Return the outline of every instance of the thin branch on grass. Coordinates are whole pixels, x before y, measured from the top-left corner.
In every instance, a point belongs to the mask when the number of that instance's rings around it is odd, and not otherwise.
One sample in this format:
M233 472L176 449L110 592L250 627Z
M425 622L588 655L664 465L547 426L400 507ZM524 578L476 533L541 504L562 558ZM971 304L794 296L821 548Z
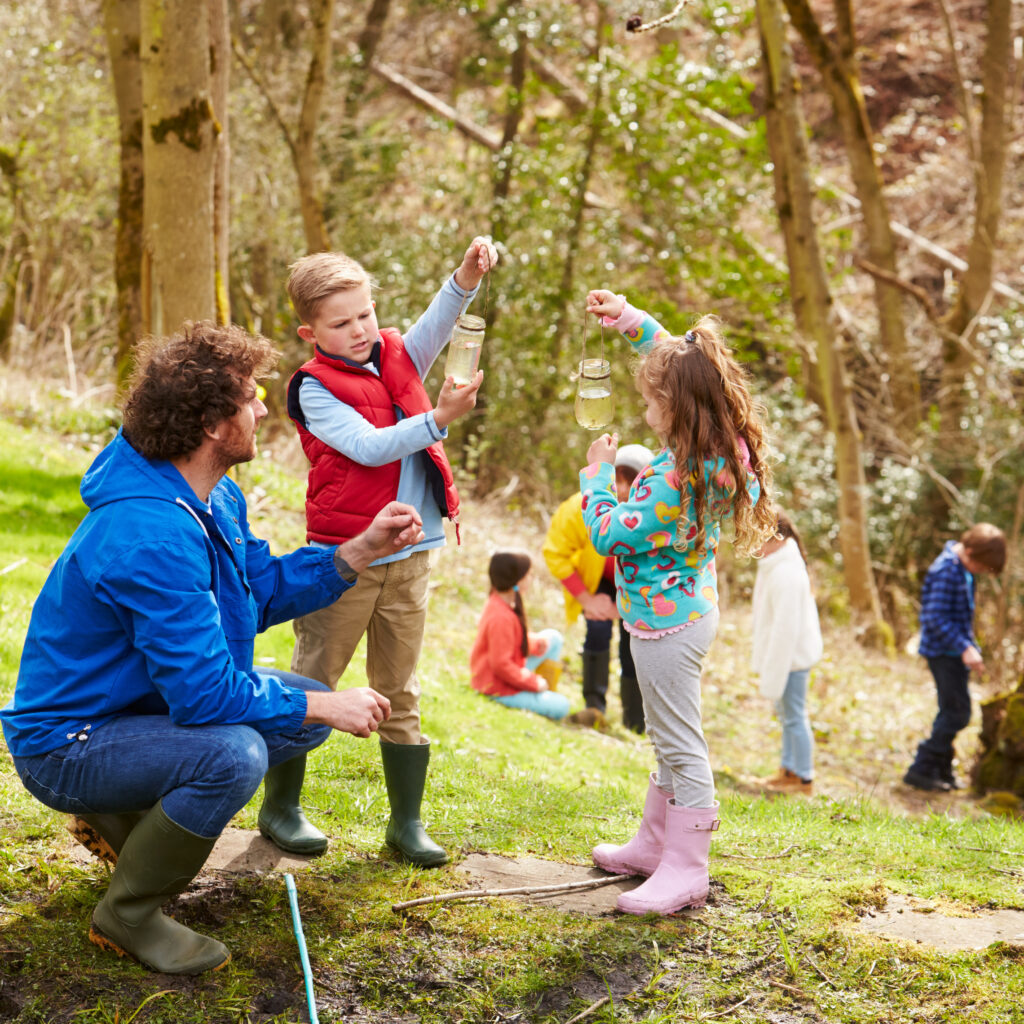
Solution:
M609 996L604 996L581 1012L566 1022L566 1024L574 1024L588 1016L595 1011L611 1001Z
M495 896L516 895L525 895L588 890L623 881L623 876L614 876L603 878L554 885L482 890L467 890L444 893L403 902L392 905L392 910L396 912L416 906L461 900Z
M807 993L801 989L773 979L768 979L768 984L773 987L779 988L792 994L807 998Z
M725 1009L717 1012L702 1015L698 1020L708 1020L725 1016L732 1013L741 1006L748 1002L754 996L753 992L737 1003L733 1004Z
M789 855L791 851L798 849L798 845L793 844L777 854L773 855L754 855L736 854L720 853L716 855L725 858L755 860L759 861L766 860L780 859Z
M28 559L26 558L20 558L4 567L3 569L0 569L0 576L4 575L14 570L27 563Z
M833 979L821 968L810 954L805 954L804 961L816 972L820 975L820 977L834 989L838 990L839 987Z
M1024 853L994 848L988 848L972 846L958 846L954 847L965 851L994 853L1014 857L1024 857Z
M765 893L760 903L754 908L753 912L756 913L760 912L769 902L772 890L772 882L767 882Z

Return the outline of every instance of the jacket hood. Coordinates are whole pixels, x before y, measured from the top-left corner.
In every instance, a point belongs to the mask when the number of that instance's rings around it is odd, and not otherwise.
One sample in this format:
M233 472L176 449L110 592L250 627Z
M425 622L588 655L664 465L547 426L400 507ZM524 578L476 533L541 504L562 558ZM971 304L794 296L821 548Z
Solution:
M134 449L119 429L115 437L96 458L83 478L80 487L81 496L88 509L94 510L114 502L138 498L162 500L172 503L184 502L196 509L202 509L206 507L197 497L180 473L170 462L162 460L152 461L145 458Z

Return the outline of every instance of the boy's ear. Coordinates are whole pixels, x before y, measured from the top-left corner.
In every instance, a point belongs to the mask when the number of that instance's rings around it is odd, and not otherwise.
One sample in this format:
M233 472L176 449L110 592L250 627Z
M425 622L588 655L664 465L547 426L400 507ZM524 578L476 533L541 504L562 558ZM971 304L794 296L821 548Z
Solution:
M297 330L298 336L304 341L308 343L313 343L315 339L315 336L312 328L306 324L301 324Z

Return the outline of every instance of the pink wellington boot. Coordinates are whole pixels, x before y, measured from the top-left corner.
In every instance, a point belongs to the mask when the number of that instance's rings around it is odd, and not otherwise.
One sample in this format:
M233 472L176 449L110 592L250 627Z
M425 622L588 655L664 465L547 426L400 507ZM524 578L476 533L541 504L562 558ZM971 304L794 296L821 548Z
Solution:
M624 845L602 844L593 849L592 858L598 868L615 874L651 876L657 868L661 860L665 833L665 809L672 794L656 785L654 772L650 776L641 824L635 836Z
M719 828L718 803L709 808L692 808L680 806L670 799L666 809L664 850L658 867L641 886L620 896L617 902L618 909L627 913L639 915L650 913L667 915L686 907L701 907L705 905L709 886L708 861L711 833Z

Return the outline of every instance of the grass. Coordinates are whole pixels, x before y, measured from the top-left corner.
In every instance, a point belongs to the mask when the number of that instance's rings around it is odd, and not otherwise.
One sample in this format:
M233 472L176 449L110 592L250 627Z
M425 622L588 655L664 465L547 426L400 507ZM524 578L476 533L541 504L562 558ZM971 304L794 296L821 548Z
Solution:
M712 900L693 918L590 917L502 900L430 905L397 916L392 902L465 887L457 862L465 852L485 851L587 864L593 843L628 836L635 827L651 763L648 743L613 724L607 734L562 726L487 702L467 687L467 652L485 592L487 555L496 545L522 545L539 557L541 529L535 516L471 501L464 514L463 547L445 549L434 572L428 635L422 660L423 717L433 748L425 815L432 835L456 855L451 866L428 872L396 863L380 852L387 811L375 741L338 735L311 756L306 806L332 839L330 851L296 879L322 1022L566 1022L592 1006L586 1021L841 1022L845 1024L1023 1020L1022 946L1007 944L953 954L858 933L856 921L895 892L933 900L942 912L969 916L982 908L1023 907L1024 839L1018 822L990 816L965 798L922 801L896 784L934 708L927 675L910 655L887 661L856 646L850 627L826 623L828 657L815 674L811 698L818 742L819 794L810 800L764 800L746 781L775 767L780 736L747 668L749 571L729 567L728 602L705 676L705 723L719 784L723 824L712 845ZM86 941L89 914L107 883L105 867L71 861L61 819L23 791L5 748L0 748L0 1020L16 1022L295 1022L308 1019L284 884L279 875L203 875L174 908L179 920L224 940L234 955L226 970L196 979L159 976L100 952ZM79 476L112 429L108 412L24 416L11 409L0 423L0 701L10 697L32 599L83 510L77 491ZM238 471L258 530L282 551L301 541L302 480L265 457ZM561 598L539 565L528 609L537 625L561 622ZM259 640L257 663L288 667L291 629L279 626ZM568 657L564 688L579 706L578 666ZM243 810L235 824L254 827L256 804ZM360 681L360 653L349 674Z

